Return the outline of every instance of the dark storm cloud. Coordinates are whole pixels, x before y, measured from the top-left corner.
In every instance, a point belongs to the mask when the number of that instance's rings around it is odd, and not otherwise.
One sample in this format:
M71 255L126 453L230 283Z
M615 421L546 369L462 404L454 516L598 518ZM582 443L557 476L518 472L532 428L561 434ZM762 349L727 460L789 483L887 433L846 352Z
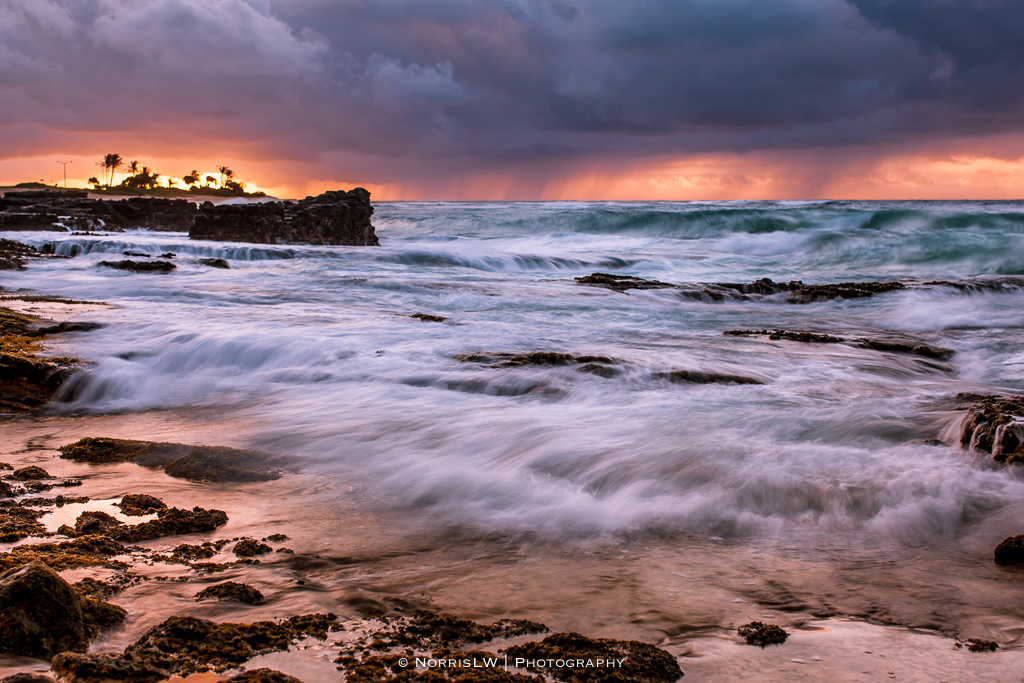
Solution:
M853 0L359 0L0 0L0 124L8 155L30 128L91 131L139 129L177 139L231 138L276 158L307 158L331 152L373 153L392 160L429 160L468 170L518 160L812 147L891 142L1021 131L1024 108L1024 11L1019 1Z

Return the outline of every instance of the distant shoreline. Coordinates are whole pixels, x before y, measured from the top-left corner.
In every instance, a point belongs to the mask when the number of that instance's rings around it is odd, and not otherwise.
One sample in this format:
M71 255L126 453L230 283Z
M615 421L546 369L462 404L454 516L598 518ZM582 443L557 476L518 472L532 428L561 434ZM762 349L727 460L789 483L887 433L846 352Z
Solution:
M61 192L67 190L83 190L88 192L91 198L110 198L114 199L138 197L146 197L180 199L232 199L236 198L275 201L280 199L262 192L237 194L224 189L210 188L197 189L193 191L180 188L160 188L140 190L132 190L118 187L106 189L98 189L74 187L67 188L50 186L39 183L22 183L14 186L0 186L0 195L10 192L38 190L42 191Z

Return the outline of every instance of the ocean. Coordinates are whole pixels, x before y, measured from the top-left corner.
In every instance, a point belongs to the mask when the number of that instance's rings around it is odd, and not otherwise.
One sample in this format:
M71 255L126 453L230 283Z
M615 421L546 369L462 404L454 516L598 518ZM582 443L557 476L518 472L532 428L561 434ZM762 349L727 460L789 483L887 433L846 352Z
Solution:
M74 258L35 262L23 273L0 272L0 286L107 304L87 314L104 328L66 336L52 352L84 358L91 365L68 384L49 415L5 424L10 438L59 442L91 434L224 444L299 455L305 467L295 481L248 505L259 524L285 518L324 563L311 569L332 597L353 604L419 599L474 617L529 616L567 627L679 645L765 615L799 624L843 618L1016 643L1024 611L1018 577L992 564L992 549L1002 538L1024 532L1024 474L960 446L958 394L1021 394L1024 385L1024 202L866 202L385 202L374 205L379 248L199 242L180 234L139 230L99 235L26 232L6 236ZM705 287L703 283L750 283L763 278L808 285L899 280L905 287L868 296L793 302L790 293L762 294ZM136 274L96 267L125 253L175 254L172 274ZM598 271L686 286L618 291L575 281ZM723 334L732 330L806 331L842 338L830 344ZM865 338L949 350L931 356L865 346ZM514 357L537 351L574 356L537 365ZM209 256L228 260L229 270L202 265Z

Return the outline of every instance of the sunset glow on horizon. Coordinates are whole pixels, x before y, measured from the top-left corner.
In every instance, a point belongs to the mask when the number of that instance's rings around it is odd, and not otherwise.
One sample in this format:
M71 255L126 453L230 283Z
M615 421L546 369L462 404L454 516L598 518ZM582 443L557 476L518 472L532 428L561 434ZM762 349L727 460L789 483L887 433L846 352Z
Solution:
M376 200L1020 199L1024 194L1024 76L1021 41L1024 20L1015 2L949 0L940 13L922 0L908 0L897 7L881 0L659 2L446 0L394 2L303 0L6 0L0 3L0 63L9 77L0 83L0 186L24 182L64 183L59 159L68 164L68 186L85 187L102 155L117 152L178 180L193 169L229 165L250 190L291 198L357 186L367 187Z

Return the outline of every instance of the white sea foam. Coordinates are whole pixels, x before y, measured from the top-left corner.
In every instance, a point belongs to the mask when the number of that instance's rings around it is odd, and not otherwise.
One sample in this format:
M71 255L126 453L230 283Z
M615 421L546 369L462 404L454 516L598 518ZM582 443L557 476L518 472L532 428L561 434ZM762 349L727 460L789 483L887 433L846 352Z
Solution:
M303 455L317 471L360 486L369 497L440 525L565 534L650 530L728 535L770 535L852 531L915 540L956 533L992 514L1024 509L1021 476L989 467L954 445L956 413L941 401L959 392L1021 389L1022 292L969 293L946 287L915 288L868 298L793 305L778 297L763 301L693 302L670 290L618 292L575 284L572 277L609 270L674 282L743 282L765 277L814 283L899 277L925 280L1021 273L1024 213L1019 205L810 203L806 204L410 204L380 204L376 219L381 249L195 242L185 235L139 231L98 236L19 232L11 236L74 258L34 262L26 272L0 274L4 288L31 287L48 293L118 305L93 316L109 326L73 337L67 344L94 365L65 389L66 411L95 412L211 407L256 417L261 427L244 437L254 445ZM949 362L859 348L851 344L814 345L720 334L736 328L810 329L850 338L895 333L958 352ZM529 352L538 349L615 358L616 377L580 373L575 365L499 368L456 358L477 351ZM98 267L101 260L121 260L125 251L156 256L173 251L178 269L169 275L134 274ZM658 375L676 369L756 378L764 384L674 384ZM230 271L203 266L200 257L228 258ZM448 317L445 323L424 322L407 316L419 312ZM948 446L921 443L940 436Z

